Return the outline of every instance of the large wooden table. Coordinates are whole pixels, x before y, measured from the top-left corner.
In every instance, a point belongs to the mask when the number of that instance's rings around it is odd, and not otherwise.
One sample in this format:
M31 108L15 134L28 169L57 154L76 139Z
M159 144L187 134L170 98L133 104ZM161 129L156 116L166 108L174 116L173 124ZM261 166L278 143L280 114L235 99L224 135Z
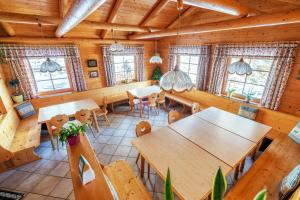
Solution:
M77 111L79 111L82 109L87 109L92 111L93 117L95 124L97 130L99 131L100 129L98 124L96 115L94 111L98 109L99 109L99 107L95 101L91 99L86 99L84 100L76 101L60 104L50 106L41 108L39 109L38 122L39 124L44 123L46 123L49 134L51 138L52 147L54 148L53 138L51 126L49 122L52 117L63 114L70 116L68 117L73 117Z
M232 169L231 167L206 151L188 140L170 128L168 127L163 127L155 132L145 135L134 140L133 144L139 151L144 159L148 161L150 164L163 179L165 179L168 167L170 168L173 190L181 199L192 200L198 200L209 196L215 173L220 165L224 174L228 174Z
M173 188L177 195L182 199L205 199L210 193L214 174L220 165L224 174L235 168L239 170L239 165L250 152L255 149L258 144L271 128L262 124L252 121L216 108L211 107L203 111L176 122L168 126L134 140L133 144L142 155L142 164L145 159L152 166L164 180L166 176L166 170L169 165L171 171L172 183ZM143 164L140 171L143 172ZM240 129L235 127L239 124ZM227 123L222 123L223 119Z
M135 97L139 99L140 101L140 117L142 117L142 99L145 98L154 93L159 93L160 91L160 87L155 85L151 86L144 87L138 88L137 88L129 90L127 91L130 93Z

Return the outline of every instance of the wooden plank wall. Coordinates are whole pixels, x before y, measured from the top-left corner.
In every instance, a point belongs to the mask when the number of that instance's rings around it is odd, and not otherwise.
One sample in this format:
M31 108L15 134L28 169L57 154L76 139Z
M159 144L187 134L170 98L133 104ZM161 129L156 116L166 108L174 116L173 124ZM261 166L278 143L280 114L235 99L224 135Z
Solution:
M300 40L300 25L285 25L281 26L262 28L258 28L239 30L219 32L185 36L181 36L178 38L174 37L162 38L159 42L159 51L163 58L162 72L166 72L168 69L168 62L169 46L174 44L183 45L211 44L215 47L215 44L226 43L238 43L261 42L290 41L295 41ZM300 116L300 80L297 80L296 77L299 72L300 68L300 50L298 50L294 66L288 81L288 84L284 93L279 110L280 111Z
M101 42L93 42L96 40L89 40L71 39L67 40L78 45L80 52L81 59L84 73L87 84L88 89L96 89L106 87L106 79L103 61ZM144 67L144 72L146 80L148 80L151 78L153 71L155 67L154 65L149 63L149 58L153 55L155 51L154 46L154 42L151 41L146 43L140 42L131 45L144 45L145 58L144 63L145 69ZM15 43L38 44L61 44L64 43L58 40L57 39L57 43L52 41L48 43L42 42L37 42L38 40L28 38L27 40L18 41L12 42ZM97 61L98 67L90 68L87 67L87 59L96 59ZM8 81L11 79L11 74L8 66L4 64L3 70L4 68L4 75ZM98 78L89 78L89 72L96 70L100 73ZM1 44L1 37L0 42Z
M6 86L5 81L6 83L5 78L3 74L2 66L0 64L0 96L6 109L7 113L0 116L0 162L7 160L8 157L13 156L6 150L9 149L14 136L14 134L18 126L20 121L15 110L14 111L13 103L10 97L10 94Z

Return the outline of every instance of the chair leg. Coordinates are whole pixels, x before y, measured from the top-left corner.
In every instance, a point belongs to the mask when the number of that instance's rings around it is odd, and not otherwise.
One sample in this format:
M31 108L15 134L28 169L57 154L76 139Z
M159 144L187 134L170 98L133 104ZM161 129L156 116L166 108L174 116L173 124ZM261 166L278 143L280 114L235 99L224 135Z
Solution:
M56 137L57 149L59 152L59 139L58 134Z
M96 137L96 136L93 128L91 124L88 124L89 127L94 137L95 139Z
M137 165L140 155L140 153L138 153L138 155L136 159L136 163Z
M147 173L148 176L148 180L150 177L150 164L148 162L148 175Z
M106 114L105 113L104 117L106 121L108 124L109 126L110 122Z

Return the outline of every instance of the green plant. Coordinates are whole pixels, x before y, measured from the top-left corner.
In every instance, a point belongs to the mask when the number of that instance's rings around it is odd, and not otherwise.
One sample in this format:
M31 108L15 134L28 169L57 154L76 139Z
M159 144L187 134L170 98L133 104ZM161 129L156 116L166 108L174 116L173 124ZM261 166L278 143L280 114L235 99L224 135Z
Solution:
M167 174L167 175L164 187L165 196L165 200L174 200L174 195L172 190L171 177L169 168L168 167Z
M211 200L222 200L227 188L227 184L226 179L222 172L220 166L215 176L213 184L211 196Z
M255 197L254 200L266 200L267 198L267 189L265 189L261 190Z
M5 62L4 55L3 51L0 51L0 64L6 63Z
M232 97L233 93L237 90L235 89L228 89L227 92L228 97Z
M253 98L255 94L255 92L252 92L252 89L249 89L247 93L243 93L244 98L245 96L246 102L250 102Z
M154 70L153 72L152 79L153 80L159 81L162 75L161 71L159 66L157 66Z
M19 95L18 85L20 84L19 80L17 79L13 79L8 82L11 87L14 88L15 92L14 95Z
M83 135L85 134L87 127L87 125L85 124L79 124L72 122L71 121L68 125L68 128L63 127L60 132L60 140L62 143L63 144L69 139L72 137L76 137L77 136L81 133Z

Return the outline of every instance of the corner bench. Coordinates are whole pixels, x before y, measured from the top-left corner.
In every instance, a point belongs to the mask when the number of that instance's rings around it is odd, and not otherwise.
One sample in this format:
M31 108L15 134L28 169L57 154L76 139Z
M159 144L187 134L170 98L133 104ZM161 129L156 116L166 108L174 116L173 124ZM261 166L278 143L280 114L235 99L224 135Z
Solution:
M267 188L268 192L268 200L274 200L278 199L280 185L281 181L294 167L300 163L300 145L298 144L288 137L286 133L282 133L275 130L273 130L266 136L274 141L272 142L258 159L254 163L252 167L241 178L228 193L225 197L225 200L252 200L259 191L264 188Z
M10 168L16 167L39 159L41 158L34 153L34 148L38 147L40 143L40 138L41 126L37 122L37 115L35 115L20 121L14 133L12 129L10 129L8 134L13 134L13 138L10 144L6 147L1 144L1 154L6 155L1 159L0 168L0 172L4 171Z

